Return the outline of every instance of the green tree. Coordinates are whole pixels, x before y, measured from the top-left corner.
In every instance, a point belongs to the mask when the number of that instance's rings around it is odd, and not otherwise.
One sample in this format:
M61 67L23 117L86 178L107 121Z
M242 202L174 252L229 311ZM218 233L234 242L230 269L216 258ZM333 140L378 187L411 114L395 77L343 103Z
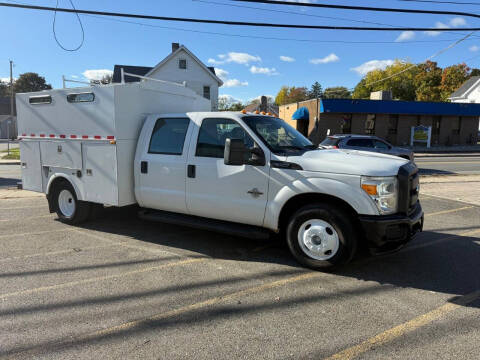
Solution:
M480 69L476 68L473 68L470 73L470 77L475 76L480 76Z
M416 101L442 101L441 92L442 72L442 68L438 67L436 62L428 61L418 65L419 71L415 77L414 82L416 89Z
M308 99L308 89L305 87L291 87L289 90L287 98L288 103L292 103L297 102L304 101Z
M416 97L414 79L419 71L418 67L409 62L403 62L397 59L393 64L385 68L385 70L378 69L369 72L365 76L357 85L353 93L353 98L369 98L371 92L375 91L386 90L392 91L393 98L401 100L408 100L413 101Z
M10 87L9 84L5 83L1 81L0 82L0 97L5 97L10 95L10 90L9 92Z
M286 102L289 90L288 86L282 86L275 99L275 103L278 105L284 105L288 102Z
M461 63L463 64L454 65L447 67L443 69L441 84L441 97L442 101L447 101L451 94L455 91L469 78L470 74L470 69L465 63Z
M346 88L347 87L340 86L338 87L332 87L326 88L324 92L323 97L327 99L348 99L352 97L351 91Z
M320 98L323 96L323 92L321 84L317 81L311 86L311 88L308 95L309 95L309 98L313 99Z
M46 83L45 78L36 73L30 72L21 74L14 84L14 91L17 93L32 92L44 90L52 89L51 85Z

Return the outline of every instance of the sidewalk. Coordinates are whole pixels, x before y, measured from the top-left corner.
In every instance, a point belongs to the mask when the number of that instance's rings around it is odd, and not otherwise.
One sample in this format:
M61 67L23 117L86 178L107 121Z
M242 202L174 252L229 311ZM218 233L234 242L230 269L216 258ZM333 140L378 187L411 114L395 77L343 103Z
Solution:
M420 177L420 193L427 195L465 202L473 205L480 206L480 175L444 175L440 176Z
M462 153L454 152L448 153L450 152L436 153L414 153L415 158L419 158L440 157L480 157L480 151L478 152L468 152Z

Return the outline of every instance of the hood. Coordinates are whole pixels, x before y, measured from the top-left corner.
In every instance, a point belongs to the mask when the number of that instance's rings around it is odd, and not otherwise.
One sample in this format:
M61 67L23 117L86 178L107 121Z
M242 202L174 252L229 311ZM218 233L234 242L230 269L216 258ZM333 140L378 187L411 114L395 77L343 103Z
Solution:
M397 175L399 168L409 161L390 155L354 150L333 149L331 150L318 150L308 151L301 155L295 156L288 156L287 161L295 163L299 165L306 171L311 171L355 175L378 176L392 176Z

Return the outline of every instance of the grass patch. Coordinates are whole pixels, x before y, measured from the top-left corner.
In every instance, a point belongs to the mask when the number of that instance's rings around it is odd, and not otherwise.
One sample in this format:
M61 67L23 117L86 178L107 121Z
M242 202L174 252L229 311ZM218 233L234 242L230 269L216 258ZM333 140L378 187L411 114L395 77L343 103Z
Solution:
M20 160L20 149L18 148L12 148L10 149L10 153L8 156L8 151L3 149L1 158L3 159L10 160Z

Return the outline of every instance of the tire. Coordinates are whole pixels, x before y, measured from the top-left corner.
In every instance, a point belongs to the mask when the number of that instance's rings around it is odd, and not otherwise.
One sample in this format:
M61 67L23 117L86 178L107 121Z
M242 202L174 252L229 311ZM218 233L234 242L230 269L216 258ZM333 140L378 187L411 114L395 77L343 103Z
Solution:
M61 221L68 224L78 224L84 222L89 218L91 210L91 205L89 202L79 201L71 184L65 180L55 186L52 198L54 203L54 209Z
M323 270L332 269L348 262L354 257L357 249L357 237L351 217L346 211L332 204L317 203L305 206L301 208L290 217L286 233L287 243L290 251L297 261L310 268Z

